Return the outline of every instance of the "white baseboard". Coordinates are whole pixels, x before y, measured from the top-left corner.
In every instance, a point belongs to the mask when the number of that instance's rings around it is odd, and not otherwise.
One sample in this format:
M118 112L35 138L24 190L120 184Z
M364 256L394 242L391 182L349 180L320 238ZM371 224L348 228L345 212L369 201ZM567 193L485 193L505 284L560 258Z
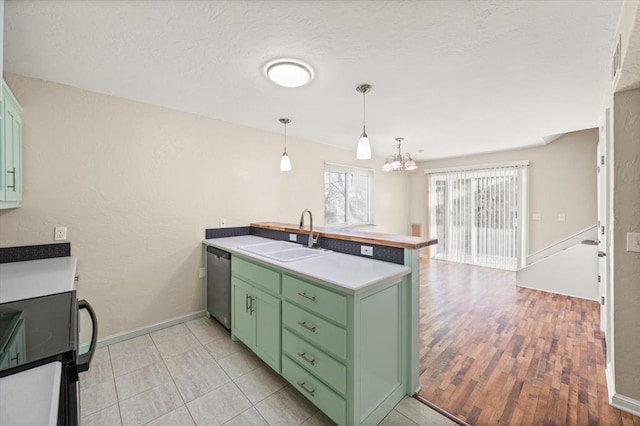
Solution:
M611 404L613 395L615 395L615 383L614 378L612 372L613 371L609 362L605 368L605 377L607 386L608 396L609 403Z
M144 335L156 331L189 321L200 318L205 316L205 310L199 311L162 321L143 327L105 337L106 338L99 339L96 346L99 348Z
M626 396L615 393L611 398L611 405L614 407L630 413L637 416L640 416L640 401Z
M615 382L612 373L612 369L610 365L606 366L605 373L610 405L614 407L637 416L640 416L640 401L617 393L615 389Z

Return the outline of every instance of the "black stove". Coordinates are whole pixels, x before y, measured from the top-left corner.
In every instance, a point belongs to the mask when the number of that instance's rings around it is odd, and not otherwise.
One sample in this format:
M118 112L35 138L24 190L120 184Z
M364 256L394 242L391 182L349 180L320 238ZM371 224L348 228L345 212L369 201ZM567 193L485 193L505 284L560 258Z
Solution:
M91 307L85 300L77 301L76 290L0 304L0 378L55 361L62 362L62 371L58 417L58 425L77 425L79 421L78 408L78 373L88 370L95 348L97 336L97 320ZM91 317L93 325L93 333L89 353L78 355L78 309L87 309Z

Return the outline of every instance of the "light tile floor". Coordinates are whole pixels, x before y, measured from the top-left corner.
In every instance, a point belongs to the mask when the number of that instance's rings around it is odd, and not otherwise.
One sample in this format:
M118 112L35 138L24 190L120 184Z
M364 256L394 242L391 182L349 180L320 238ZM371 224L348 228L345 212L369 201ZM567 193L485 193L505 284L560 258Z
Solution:
M334 424L294 388L259 359L241 343L232 341L228 332L216 322L205 317L105 347L96 351L89 371L80 375L81 412L83 425L232 425L269 425L273 426L296 425L313 426ZM380 424L384 426L405 425L455 425L451 421L412 398L405 397Z

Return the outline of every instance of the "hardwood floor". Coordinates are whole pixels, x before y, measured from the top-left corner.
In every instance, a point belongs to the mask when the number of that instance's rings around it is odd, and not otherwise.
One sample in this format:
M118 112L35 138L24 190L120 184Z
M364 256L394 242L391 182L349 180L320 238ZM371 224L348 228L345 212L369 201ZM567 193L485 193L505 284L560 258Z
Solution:
M605 362L605 343L599 328L599 306L597 302L515 287L515 272L423 259L421 265L421 296L420 396L472 425L640 425L640 418L612 407L608 404L604 370Z

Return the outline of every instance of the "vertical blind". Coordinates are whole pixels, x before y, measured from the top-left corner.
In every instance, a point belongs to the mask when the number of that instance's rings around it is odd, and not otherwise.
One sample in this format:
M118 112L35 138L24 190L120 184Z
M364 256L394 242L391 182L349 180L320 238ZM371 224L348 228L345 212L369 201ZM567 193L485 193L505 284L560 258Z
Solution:
M450 261L513 270L517 269L521 255L522 230L520 224L523 216L525 169L523 164L497 167L436 172L429 172L430 202L430 221L431 233L436 235L438 243L431 252L433 258Z

